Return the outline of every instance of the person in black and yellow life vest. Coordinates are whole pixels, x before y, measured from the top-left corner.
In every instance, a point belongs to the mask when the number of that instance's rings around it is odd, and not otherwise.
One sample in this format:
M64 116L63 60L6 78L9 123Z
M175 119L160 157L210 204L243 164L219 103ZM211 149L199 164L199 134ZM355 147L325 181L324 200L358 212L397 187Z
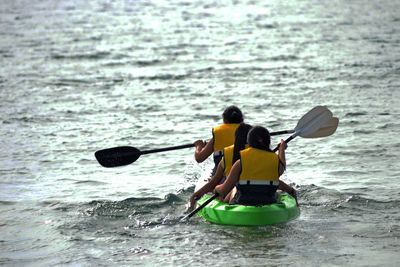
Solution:
M243 122L243 115L240 109L236 106L233 105L226 108L222 115L224 123L212 129L212 137L206 144L201 140L197 140L194 142L195 148L195 160L199 163L204 161L212 154L214 154L214 161L215 165L211 174L214 175L216 171L218 164L222 158L223 154L223 149L226 147L234 144L235 136L235 132L241 122Z
M251 127L251 126L242 122L236 130L235 133L235 144L224 148L224 152L222 160L219 163L216 172L207 183L198 190L192 194L190 202L190 206L193 210L195 207L196 200L200 199L203 195L214 190L215 186L224 182L230 171L233 165L240 156L240 151L248 147L247 142L247 135ZM230 191L233 192L234 190Z
M253 206L272 204L277 202L276 195L277 188L287 192L297 199L296 194L296 190L279 179L285 170L286 163L285 152L287 144L281 139L278 156L270 150L270 134L266 128L259 126L255 126L249 132L247 138L249 144L249 148L240 151L240 159L235 162L225 182L215 187L214 192L219 194L222 200L236 185L237 191L231 198L229 204L239 204Z

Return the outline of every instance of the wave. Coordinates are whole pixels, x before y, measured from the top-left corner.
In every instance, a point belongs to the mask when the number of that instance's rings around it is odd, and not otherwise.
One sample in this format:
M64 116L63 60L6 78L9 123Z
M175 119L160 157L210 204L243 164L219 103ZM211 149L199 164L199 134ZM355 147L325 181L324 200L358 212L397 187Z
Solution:
M15 204L18 202L10 201L0 200L0 206L10 206Z
M268 23L257 23L256 26L257 28L262 29L275 29L279 28L279 25L276 23L272 24Z
M139 66L146 67L151 66L158 65L162 63L162 61L157 59L153 59L155 60L138 60L134 62L134 64Z
M386 201L378 200L366 197L361 193L357 193L355 189L351 191L342 192L313 185L307 185L298 190L298 197L301 210L301 206L314 207L319 207L328 208L327 211L329 213L333 211L336 212L357 214L359 216L369 213L380 213L382 214L390 212L394 214L400 214L400 208L399 210L400 200L389 196ZM365 192L367 189L358 188L362 191L360 192Z
M140 198L133 197L120 201L93 201L85 205L85 209L82 211L85 215L90 216L95 216L110 217L114 218L138 216L150 214L157 214L162 211L170 211L175 210L174 205L182 205L186 203L184 197L177 195L173 194L169 194L164 197L164 199L148 197Z
M94 186L104 185L107 184L107 183L99 181L93 180L83 180L81 181L76 181L73 183L78 184L82 184ZM86 160L84 161L91 162L90 160ZM79 162L83 161L84 160L80 160Z
M61 86L74 86L78 84L83 84L85 85L94 83L92 82L94 81L87 79L77 79L72 78L68 79L59 79L55 81L52 81L47 83L48 85Z
M83 60L81 59L92 60L103 59L108 57L112 54L110 52L98 51L97 52L89 53L84 53L78 54L80 53L74 54L60 54L54 53L51 55L51 59L60 60L70 60L68 59L75 60Z
M2 123L5 124L12 124L16 122L31 123L51 123L56 122L58 121L54 118L47 117L31 116L29 116L29 117L24 115L20 117L11 117L4 120L3 121Z
M160 74L152 76L139 76L138 79L143 80L152 80L150 81L157 80L167 81L170 80L182 80L191 76L191 73L183 74L174 74L169 73L165 74Z
M348 112L350 113L346 113L345 116L346 117L353 117L364 116L368 114L367 112Z
M175 194L167 194L164 198L148 197L133 197L122 200L113 201L109 200L95 200L87 203L71 204L65 204L58 202L44 202L41 204L57 210L68 211L74 211L80 214L84 217L107 218L110 220L122 221L131 228L153 227L162 224L179 224L184 216L189 212L188 204L190 197L194 190L194 187L190 187ZM295 185L297 188L300 210L318 209L321 214L332 214L332 212L361 216L385 210L394 214L399 214L399 200L388 198L388 201L381 201L368 198L359 193L347 192L343 192L314 185L305 185L300 187Z

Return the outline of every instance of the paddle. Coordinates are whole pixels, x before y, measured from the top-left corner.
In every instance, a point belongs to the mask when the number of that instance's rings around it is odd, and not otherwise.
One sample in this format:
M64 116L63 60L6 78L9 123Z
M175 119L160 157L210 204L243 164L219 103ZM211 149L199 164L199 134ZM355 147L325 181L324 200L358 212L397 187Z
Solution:
M127 146L123 146L105 149L95 152L95 156L99 163L104 167L115 167L127 165L132 163L136 161L141 155L166 151L186 148L193 147L194 143L190 144L163 148L144 151L140 151L140 150L134 147Z
M163 148L144 151L140 151L140 150L134 147L128 146L123 146L105 149L95 152L95 156L98 162L104 167L115 167L122 166L130 164L134 162L142 155L147 154L167 151L180 149L194 147L193 143L189 144ZM286 134L295 132L295 130L287 130L285 131L271 132L271 136L277 135Z
M336 131L338 124L338 118L332 116L332 112L324 106L318 106L314 108L301 118L295 128L295 132L290 137L285 140L285 143L287 143L294 139L297 135L305 138L315 138L327 136L334 133ZM275 152L279 149L279 145L272 151Z
M203 208L206 206L217 197L218 197L219 194L217 193L215 194L201 205L194 210L189 214L182 218L181 221L183 221L190 218Z
M285 140L286 144L287 143L294 139L297 135L305 138L314 138L327 136L334 133L338 125L338 118L332 116L332 112L325 107L321 106L316 106L301 118L295 128L295 133ZM190 218L199 211L206 206L219 195L217 194L219 193L215 194L209 199L200 206L193 211L188 215L183 218L184 219ZM279 148L279 144L273 151L276 152Z
M338 126L339 120L337 117L333 117L317 131L315 133L303 136L301 137L306 138L316 138L328 136L332 135L336 130Z

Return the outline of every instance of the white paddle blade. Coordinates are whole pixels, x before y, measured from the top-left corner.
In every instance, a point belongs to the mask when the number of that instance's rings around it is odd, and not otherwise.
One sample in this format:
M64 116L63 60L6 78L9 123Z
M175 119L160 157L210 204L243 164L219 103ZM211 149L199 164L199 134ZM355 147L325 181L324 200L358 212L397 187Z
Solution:
M332 113L327 107L323 106L316 106L304 115L303 116L298 122L295 128L295 131L297 131L305 127L317 118L317 117L325 112L329 112L331 118L333 116Z
M339 120L337 117L332 117L330 120L319 129L315 132L311 134L303 136L301 137L308 138L316 138L329 136L333 134L336 130L338 126Z
M328 110L324 110L324 111L312 119L307 122L302 128L296 131L297 135L301 136L302 137L311 135L315 133L316 132L332 118L332 113Z

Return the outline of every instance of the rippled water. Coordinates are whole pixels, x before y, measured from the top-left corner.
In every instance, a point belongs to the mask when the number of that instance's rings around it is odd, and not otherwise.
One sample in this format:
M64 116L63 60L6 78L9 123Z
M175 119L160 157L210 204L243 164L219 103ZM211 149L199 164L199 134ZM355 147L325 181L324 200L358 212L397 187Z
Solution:
M398 181L400 174L398 133L400 129L399 89L400 85L400 3L396 1L257 1L78 1L0 1L0 265L57 265L166 266L209 265L224 266L228 262L234 266L279 265L399 266L399 252L400 220ZM325 105L341 120L337 132L329 137L309 140L298 137L290 143L287 151L288 169L283 179L298 188L301 216L288 224L255 228L220 226L208 223L195 216L189 222L179 222L187 210L186 205L198 178L211 165L210 161L199 165L193 161L193 149L143 155L133 164L120 168L104 169L96 161L92 153L100 149L128 144L143 150L184 144L211 137L211 128L220 123L222 110L230 104L239 105L249 123L263 125L274 131L293 129L301 116L316 105ZM272 141L278 143L281 136Z

